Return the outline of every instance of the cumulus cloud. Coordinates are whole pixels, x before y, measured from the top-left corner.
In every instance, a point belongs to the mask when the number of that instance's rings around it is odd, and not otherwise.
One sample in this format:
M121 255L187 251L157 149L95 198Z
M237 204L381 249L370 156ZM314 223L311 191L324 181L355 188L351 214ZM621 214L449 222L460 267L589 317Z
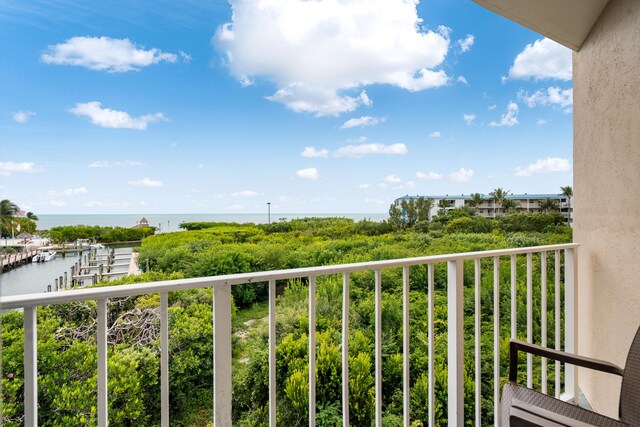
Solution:
M441 132L439 131L436 131L432 132L429 136L429 137L434 138L439 138L441 136Z
M464 121L469 125L473 124L476 118L476 114L464 114L463 117Z
M312 146L308 146L310 147L305 147L302 153L301 154L302 157L313 158L327 158L329 154L328 150L326 149L322 149L318 150L314 147Z
M7 176L13 173L33 173L39 171L35 166L34 162L6 162L0 161L0 175Z
M474 43L475 39L474 35L469 35L469 34L463 39L461 39L457 41L458 47L459 45L460 52L466 52L470 50Z
M547 122L547 121L543 119L539 119L536 121L536 125L541 126L546 124Z
M494 121L490 122L489 126L499 127L506 126L511 127L519 123L517 117L519 112L519 108L517 104L511 101L507 106L507 111L503 114L498 122Z
M18 111L13 113L13 120L17 122L17 123L24 124L28 122L31 117L35 117L37 113L30 111Z
M522 100L528 107L532 108L538 106L543 106L550 105L562 108L573 107L573 89L562 89L558 87L550 87L545 90L539 90L530 95L527 91L521 90L518 93L518 99Z
M244 190L242 191L230 193L232 197L241 198L247 198L256 197L260 195L260 193L254 191L248 190Z
M438 180L443 178L443 175L435 172L430 171L428 172L417 172L416 177L420 179L431 180Z
M145 130L149 124L156 123L160 121L168 121L163 113L149 114L137 117L130 116L127 112L114 110L106 108L102 108L100 102L95 101L84 103L77 103L75 107L69 111L78 116L85 116L89 117L92 123L104 128L120 128L140 130Z
M275 83L279 89L268 100L281 103L293 111L313 113L317 115L336 115L354 110L360 106L370 104L370 99L359 89L370 84L388 84L411 91L418 91L447 85L449 78L440 67L444 61L450 45L448 29L441 27L437 31L425 30L416 10L417 2L402 0L357 0L345 2L262 0L258 8L252 1L232 0L233 22L219 26L213 40L218 49L225 52L231 72L241 82L261 77Z
M162 182L157 180L153 180L147 177L144 178L144 179L136 181L130 181L128 182L129 184L134 186L151 187L162 187L163 183Z
M363 117L349 119L349 120L345 121L341 127L341 129L347 129L355 127L373 126L378 124L384 122L385 118L366 116L361 116Z
M471 179L474 175L474 171L470 169L460 168L459 170L449 173L449 179L453 182L467 182L471 180Z
M137 161L124 160L126 161L118 161L114 162L110 161L95 161L86 166L89 168L101 168L124 167L132 167L141 166L145 165L141 162Z
M526 168L518 167L516 169L516 176L530 176L534 174L556 172L571 171L571 165L568 159L556 158L549 157L544 159L539 159L534 163L529 164Z
M295 174L297 178L302 179L313 180L317 180L319 176L318 170L315 168L307 168L305 169L297 170Z
M74 188L70 188L63 190L60 194L64 196L70 197L84 194L88 193L88 190L83 185L82 187Z
M389 184L401 183L402 181L402 179L397 176L392 174L393 175L388 175L388 176L384 178L383 182Z
M369 143L371 144L349 145L338 148L334 154L337 157L359 157L371 154L403 155L407 153L407 149L406 144L398 143L387 145L379 143Z
M93 70L115 73L131 71L137 71L144 67L161 62L176 62L177 55L169 53L164 53L158 49L154 48L146 50L142 47L137 46L128 39L114 39L107 37L71 37L63 43L48 46L48 51L40 56L44 63L51 64L81 66Z
M516 56L514 63L509 71L509 78L516 79L548 79L571 80L572 76L572 55L571 50L547 38L544 38L527 45L523 51Z

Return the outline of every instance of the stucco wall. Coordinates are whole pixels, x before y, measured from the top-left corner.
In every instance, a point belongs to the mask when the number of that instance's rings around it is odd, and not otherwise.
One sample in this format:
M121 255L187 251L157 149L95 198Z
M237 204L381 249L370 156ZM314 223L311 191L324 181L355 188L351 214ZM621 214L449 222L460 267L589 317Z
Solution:
M574 225L574 240L582 245L579 250L579 349L580 353L624 365L626 352L634 333L640 324L640 0L612 0L603 12L580 51L574 54ZM596 410L615 416L619 397L619 381L608 375L594 374L585 370L580 370L580 386Z

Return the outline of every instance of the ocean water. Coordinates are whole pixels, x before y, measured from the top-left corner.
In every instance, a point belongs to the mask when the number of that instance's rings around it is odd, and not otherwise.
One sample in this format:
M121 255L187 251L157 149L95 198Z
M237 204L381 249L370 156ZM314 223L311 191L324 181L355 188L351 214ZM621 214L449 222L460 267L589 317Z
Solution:
M259 224L268 222L268 214L41 214L36 226L40 230L47 230L53 227L71 225L75 225L132 227L143 217L147 219L151 226L160 226L162 232L179 231L178 225L183 222L223 222L254 223ZM369 219L373 221L382 221L388 218L387 214L376 213L348 214L339 213L333 214L308 214L283 213L271 214L271 221L275 222L282 218L290 219L310 217L344 217L356 220Z

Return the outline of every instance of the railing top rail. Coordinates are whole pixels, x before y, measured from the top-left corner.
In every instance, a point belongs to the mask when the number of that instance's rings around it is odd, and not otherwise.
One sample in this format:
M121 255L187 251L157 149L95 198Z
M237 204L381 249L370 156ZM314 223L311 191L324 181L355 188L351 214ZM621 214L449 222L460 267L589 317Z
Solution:
M105 299L200 288L214 287L220 285L233 285L266 282L270 280L283 280L313 276L320 276L419 265L431 264L451 261L468 260L569 249L574 249L578 247L578 243L563 244L460 253L367 262L267 271L163 281L80 289L51 293L41 293L12 296L0 298L0 309L10 309L77 302L81 301Z

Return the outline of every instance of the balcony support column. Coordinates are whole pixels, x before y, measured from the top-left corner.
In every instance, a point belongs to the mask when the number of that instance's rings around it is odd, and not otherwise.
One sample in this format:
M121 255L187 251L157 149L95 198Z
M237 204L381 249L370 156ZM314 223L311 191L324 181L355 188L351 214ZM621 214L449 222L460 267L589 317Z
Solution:
M232 426L232 380L231 373L232 369L231 334L231 290L230 285L218 285L213 288L213 306L214 338L213 342L214 388L214 400L213 404L214 414L214 426Z
M464 329L463 306L463 260L447 261L448 271L448 295L447 299L448 309L448 426L464 427Z

